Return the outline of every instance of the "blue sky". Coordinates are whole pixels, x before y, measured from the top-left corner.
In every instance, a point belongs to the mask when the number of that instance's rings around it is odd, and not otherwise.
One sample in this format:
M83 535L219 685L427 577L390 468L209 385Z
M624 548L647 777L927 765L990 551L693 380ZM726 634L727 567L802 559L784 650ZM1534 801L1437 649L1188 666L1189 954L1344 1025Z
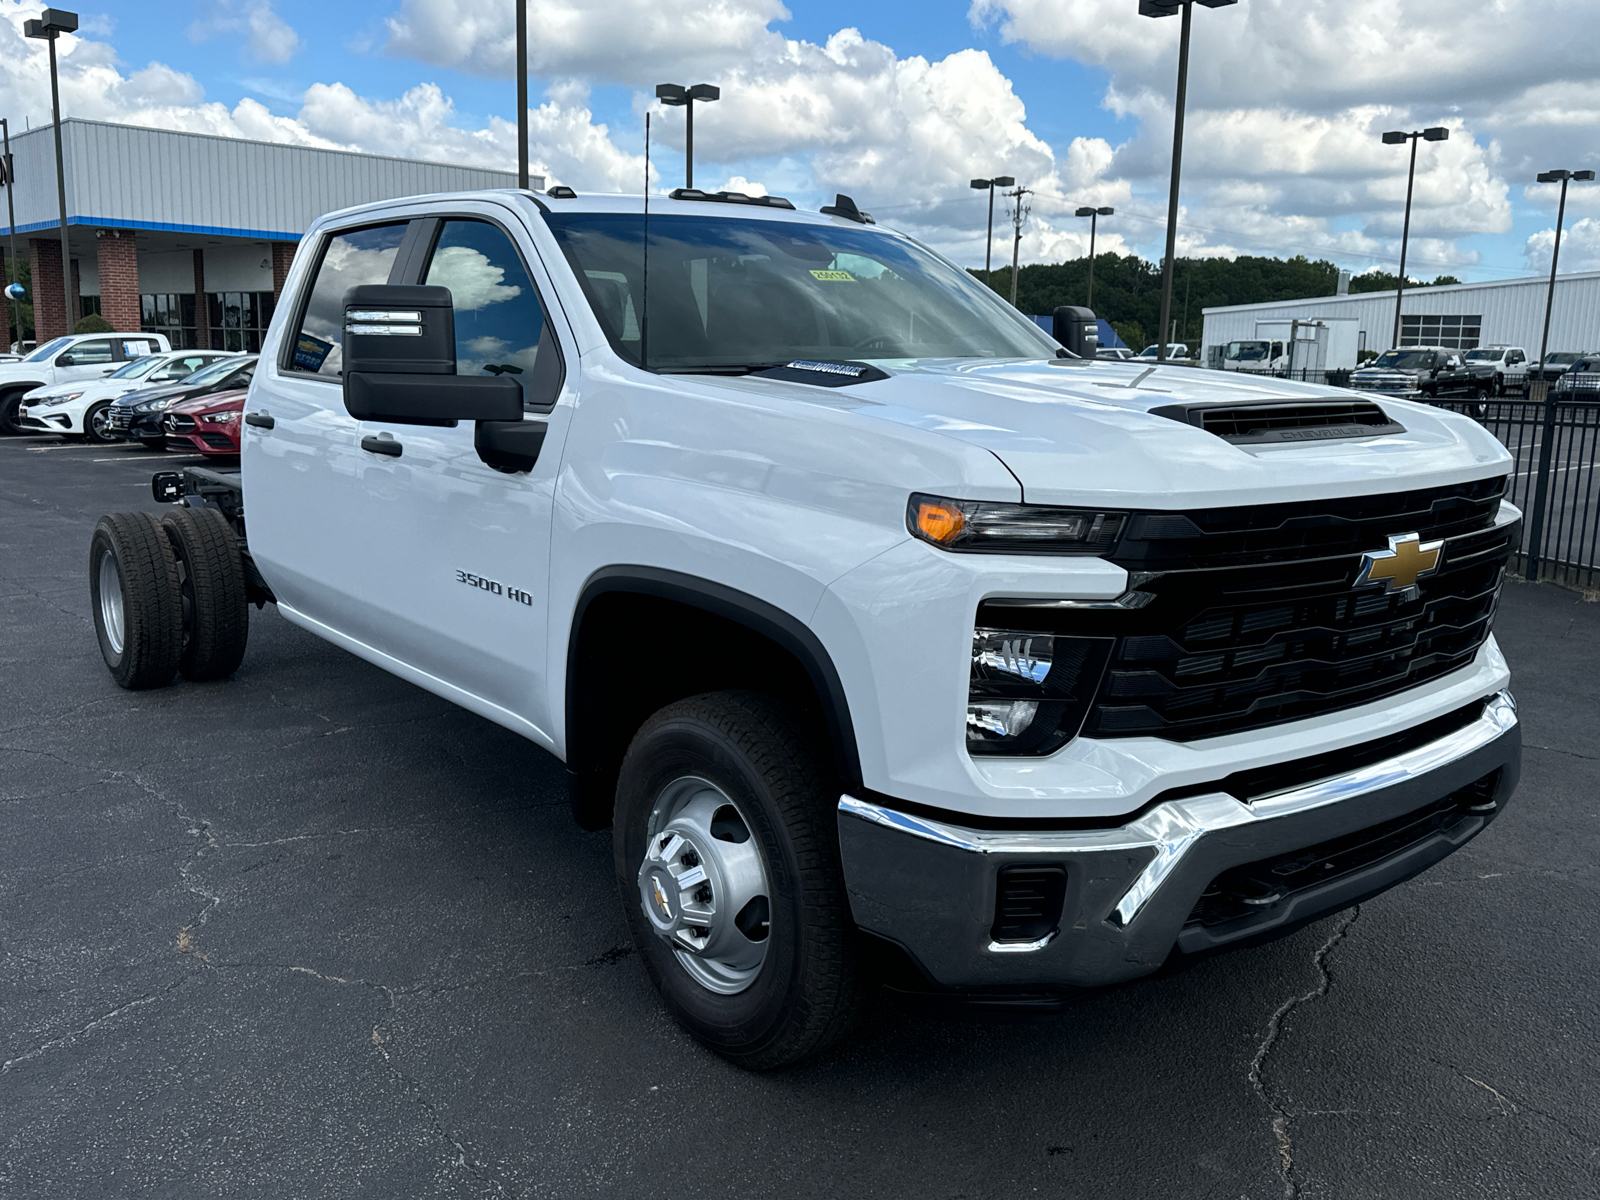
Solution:
M551 179L595 190L638 190L643 112L655 81L720 82L725 98L697 119L697 183L774 190L814 204L841 190L965 262L982 261L984 199L964 186L971 175L1009 173L1037 191L1021 248L1025 261L1057 260L1084 252L1084 232L1069 213L1078 202L1118 207L1101 228L1101 248L1160 255L1178 22L1138 19L1135 0L981 0L968 4L778 0L528 0L535 47L533 158ZM1537 31L1556 12L1572 19L1571 0L1482 0L1488 24L1419 0L1244 0L1234 8L1198 9L1179 253L1310 254L1359 270L1396 265L1405 151L1380 145L1381 129L1447 123L1452 140L1422 153L1412 240L1412 274L1504 279L1547 265L1553 210L1549 189L1529 188L1534 170L1600 159L1600 86L1579 38L1552 42ZM82 11L84 38L62 50L66 109L76 115L504 166L514 163L509 0L362 0L337 6L300 0L188 0L160 9L121 1ZM1574 196L1563 264L1600 267L1600 204ZM0 86L8 112L43 115L48 98L31 57ZM678 182L680 112L658 118L657 184ZM14 26L38 6L0 0L0 15Z

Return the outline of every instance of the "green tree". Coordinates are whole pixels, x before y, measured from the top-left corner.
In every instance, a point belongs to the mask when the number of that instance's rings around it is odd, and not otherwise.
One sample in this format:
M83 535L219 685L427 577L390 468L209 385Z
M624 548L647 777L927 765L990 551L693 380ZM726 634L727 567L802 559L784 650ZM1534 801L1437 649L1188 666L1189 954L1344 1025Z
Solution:
M32 338L34 334L33 317L33 306L30 300L25 299L19 306L16 302L6 301L5 326L11 331L6 344ZM15 274L17 282L22 284L26 296L31 296L31 263L25 258L14 260L7 254L7 274ZM17 312L20 307L21 331L17 329Z
M79 334L104 333L114 332L114 328L108 320L98 313L92 313L81 318L74 326L74 333Z

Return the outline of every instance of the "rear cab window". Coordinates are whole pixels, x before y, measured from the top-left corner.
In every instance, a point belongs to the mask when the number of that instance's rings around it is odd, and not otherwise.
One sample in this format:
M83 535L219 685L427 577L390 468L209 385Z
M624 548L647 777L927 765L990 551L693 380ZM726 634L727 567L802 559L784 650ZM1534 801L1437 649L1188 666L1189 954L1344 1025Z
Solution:
M358 285L387 283L410 220L334 233L327 241L313 277L283 365L286 370L336 380L342 376L343 297L349 289Z

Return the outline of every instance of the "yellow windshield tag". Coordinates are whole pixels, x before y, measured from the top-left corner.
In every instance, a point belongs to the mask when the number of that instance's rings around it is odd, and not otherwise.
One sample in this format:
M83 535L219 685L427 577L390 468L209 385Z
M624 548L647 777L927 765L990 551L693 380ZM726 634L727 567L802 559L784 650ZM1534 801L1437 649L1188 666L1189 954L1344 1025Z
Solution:
M855 282L854 277L846 270L811 270L810 274L819 281L828 282Z

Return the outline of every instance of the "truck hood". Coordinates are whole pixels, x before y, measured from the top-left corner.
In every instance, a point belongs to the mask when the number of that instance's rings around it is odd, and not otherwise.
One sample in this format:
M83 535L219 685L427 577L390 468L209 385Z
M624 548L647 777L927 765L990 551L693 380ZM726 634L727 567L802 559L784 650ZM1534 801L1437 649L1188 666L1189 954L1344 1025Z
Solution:
M1027 502L1173 509L1279 502L1413 489L1479 478L1509 469L1510 457L1498 441L1472 419L1422 405L1309 384L1229 372L1096 360L1014 361L920 360L880 363L890 378L844 387L821 387L753 376L715 381L719 385L772 395L775 389L804 402L848 409L867 419L891 423L967 442L994 453L1017 478ZM1234 404L1318 399L1375 401L1406 429L1403 433L1335 441L1240 445L1150 410L1174 404Z

